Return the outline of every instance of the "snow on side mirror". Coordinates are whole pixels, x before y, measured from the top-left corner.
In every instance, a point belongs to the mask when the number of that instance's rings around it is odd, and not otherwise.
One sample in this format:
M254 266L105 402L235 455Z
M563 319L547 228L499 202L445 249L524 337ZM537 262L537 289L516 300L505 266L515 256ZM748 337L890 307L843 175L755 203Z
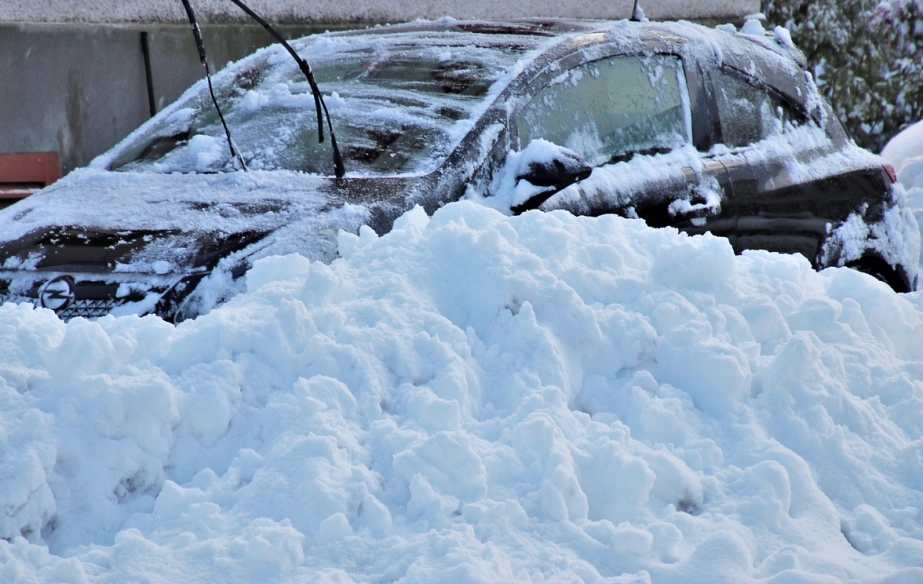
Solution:
M519 172L516 177L518 192L521 181L533 187L537 187L536 191L520 203L510 206L513 213L517 215L532 209L536 209L557 192L566 187L589 177L593 170L580 155L573 151L544 140L534 140L520 153Z
M507 172L515 171L515 185L510 210L517 215L529 210L537 208L554 194L570 185L590 177L593 169L578 153L545 140L537 139L530 142L527 147L520 152L511 152L507 159Z

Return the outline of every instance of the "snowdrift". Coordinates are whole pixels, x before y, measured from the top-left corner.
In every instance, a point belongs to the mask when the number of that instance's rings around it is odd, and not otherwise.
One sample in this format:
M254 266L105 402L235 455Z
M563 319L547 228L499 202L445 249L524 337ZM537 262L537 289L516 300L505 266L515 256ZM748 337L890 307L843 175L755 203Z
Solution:
M923 234L923 120L910 126L890 140L883 150L881 155L892 164L896 170L901 185L906 191L906 205L913 212ZM920 264L923 265L923 257Z
M0 305L0 581L5 582L780 582L920 582L923 574L923 296L897 294L871 277L844 268L815 273L804 258L751 251L737 258L725 239L687 236L617 217L579 218L559 211L513 217L464 201L427 216L420 208L404 216L389 235L339 235L340 258L327 266L296 255L263 259L247 275L247 293L204 316L174 327L154 317L59 321L52 312L25 305Z

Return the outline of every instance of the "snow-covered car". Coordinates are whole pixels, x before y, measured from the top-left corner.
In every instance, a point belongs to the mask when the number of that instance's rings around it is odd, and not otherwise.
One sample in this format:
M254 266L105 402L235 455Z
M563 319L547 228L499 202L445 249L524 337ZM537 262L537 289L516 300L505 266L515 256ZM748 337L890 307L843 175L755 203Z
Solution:
M336 257L338 231L359 233L363 224L386 233L398 217L418 204L428 212L467 196L508 213L560 209L586 215L615 213L694 234L709 232L728 238L736 251L755 249L804 254L818 268L848 265L873 273L900 291L913 289L920 246L918 231L884 160L853 145L819 93L783 29L767 32L755 21L741 28L630 21L529 20L503 23L442 20L307 37L292 45L312 65L345 161L345 176L337 178L329 139L320 144L312 90L295 61L279 46L263 49L214 75L215 93L233 139L226 136L204 80L86 168L0 213L0 293L4 301L29 302L55 310L63 318L155 313L174 321L201 314L234 294L246 269L259 257L296 252L327 263Z

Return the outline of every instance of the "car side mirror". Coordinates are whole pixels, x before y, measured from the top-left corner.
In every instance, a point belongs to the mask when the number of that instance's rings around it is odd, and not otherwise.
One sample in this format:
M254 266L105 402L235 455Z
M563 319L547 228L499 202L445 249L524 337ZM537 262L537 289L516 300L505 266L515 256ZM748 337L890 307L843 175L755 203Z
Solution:
M536 209L557 192L590 176L593 169L578 153L543 140L534 140L521 152L522 160L520 172L516 177L516 181L525 181L541 189L519 204L511 207L512 212L517 215L529 210Z

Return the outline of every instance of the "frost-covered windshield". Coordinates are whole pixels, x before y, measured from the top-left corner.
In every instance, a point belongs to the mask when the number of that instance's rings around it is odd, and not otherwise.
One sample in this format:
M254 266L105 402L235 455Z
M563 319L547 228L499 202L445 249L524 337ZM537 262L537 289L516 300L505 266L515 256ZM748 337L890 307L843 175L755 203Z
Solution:
M438 36L385 42L350 39L339 41L340 48L305 51L328 106L348 173L359 175L405 174L431 171L449 152L478 113L491 85L533 45L527 37L516 37L515 42L472 47L470 35L444 33ZM319 144L314 101L308 83L293 60L281 51L267 50L235 65L215 77L216 92L233 138L250 169L284 169L331 175L334 167L328 139ZM113 170L141 170L159 172L220 172L234 169L221 124L203 84L200 91L188 94L148 130L126 145L108 167Z

